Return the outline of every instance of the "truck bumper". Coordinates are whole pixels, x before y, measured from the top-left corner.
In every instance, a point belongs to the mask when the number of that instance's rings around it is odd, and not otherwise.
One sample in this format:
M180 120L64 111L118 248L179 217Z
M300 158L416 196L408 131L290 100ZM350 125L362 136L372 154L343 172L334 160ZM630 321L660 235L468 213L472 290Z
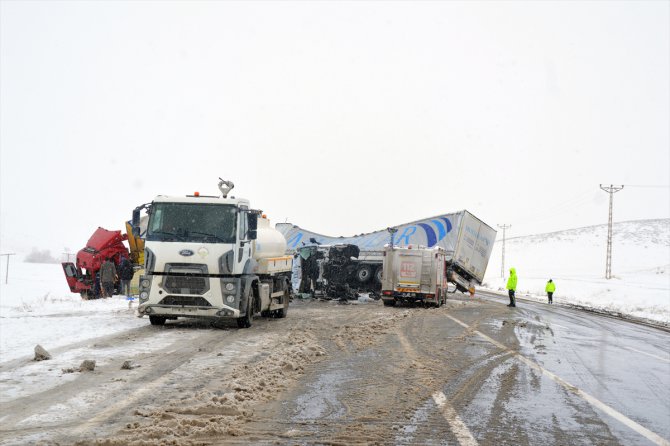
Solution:
M382 300L387 301L394 301L411 303L412 302L421 302L438 303L440 297L431 293L409 292L397 292L395 291L390 294L382 294Z
M152 304L143 304L138 307L137 313L138 317L142 317L146 315L168 317L190 317L213 318L236 318L240 317L240 310L224 306L222 307L208 307L186 306L171 306Z

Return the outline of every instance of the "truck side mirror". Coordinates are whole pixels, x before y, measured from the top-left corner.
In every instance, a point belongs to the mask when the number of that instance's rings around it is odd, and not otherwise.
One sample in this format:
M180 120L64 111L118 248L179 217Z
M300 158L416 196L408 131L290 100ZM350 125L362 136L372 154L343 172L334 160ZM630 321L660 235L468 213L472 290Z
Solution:
M248 216L248 229L249 227L248 236L249 240L256 240L257 238L257 223L258 215L254 213L249 213Z
M140 210L141 209L137 208L133 210L132 215L132 231L133 235L137 237L138 236L140 235Z

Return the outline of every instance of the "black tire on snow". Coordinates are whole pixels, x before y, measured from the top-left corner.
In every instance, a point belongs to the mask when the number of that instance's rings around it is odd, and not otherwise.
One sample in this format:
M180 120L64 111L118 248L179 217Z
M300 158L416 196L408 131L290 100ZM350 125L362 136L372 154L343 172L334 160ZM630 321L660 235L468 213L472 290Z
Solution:
M247 308L246 315L242 317L236 319L237 324L239 328L248 328L252 327L254 314L253 309L253 300L250 300ZM249 299L253 299L252 295Z
M383 300L383 305L386 306L394 306L396 305L396 301L394 300Z
M373 273L372 268L370 265L365 264L361 265L360 265L356 272L356 278L360 283L364 283L366 282L372 277Z
M151 316L150 314L149 318L151 325L160 326L164 325L166 321L166 319L165 317L157 316Z

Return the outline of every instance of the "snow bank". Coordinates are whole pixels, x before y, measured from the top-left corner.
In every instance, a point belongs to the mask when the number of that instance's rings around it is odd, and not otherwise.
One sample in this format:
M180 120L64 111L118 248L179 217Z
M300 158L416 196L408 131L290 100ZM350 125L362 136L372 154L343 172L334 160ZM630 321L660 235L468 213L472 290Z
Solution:
M77 294L71 293L67 285L61 264L42 264L24 263L14 258L10 261L8 281L5 285L6 264L4 260L1 265L2 279L0 286L0 363L22 357L32 357L35 345L40 344L49 351L55 348L81 341L107 335L148 324L147 319L143 320L135 317L133 308L129 308L129 303L124 296L115 296L111 298L85 301Z

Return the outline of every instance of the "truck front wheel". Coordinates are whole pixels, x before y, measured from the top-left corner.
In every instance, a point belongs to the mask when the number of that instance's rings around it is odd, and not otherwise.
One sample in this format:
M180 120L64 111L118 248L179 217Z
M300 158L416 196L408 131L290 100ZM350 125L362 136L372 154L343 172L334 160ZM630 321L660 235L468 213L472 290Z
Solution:
M252 326L253 322L254 313L253 306L253 301L250 296L250 300L247 307L246 315L242 317L236 319L239 328L248 328Z

